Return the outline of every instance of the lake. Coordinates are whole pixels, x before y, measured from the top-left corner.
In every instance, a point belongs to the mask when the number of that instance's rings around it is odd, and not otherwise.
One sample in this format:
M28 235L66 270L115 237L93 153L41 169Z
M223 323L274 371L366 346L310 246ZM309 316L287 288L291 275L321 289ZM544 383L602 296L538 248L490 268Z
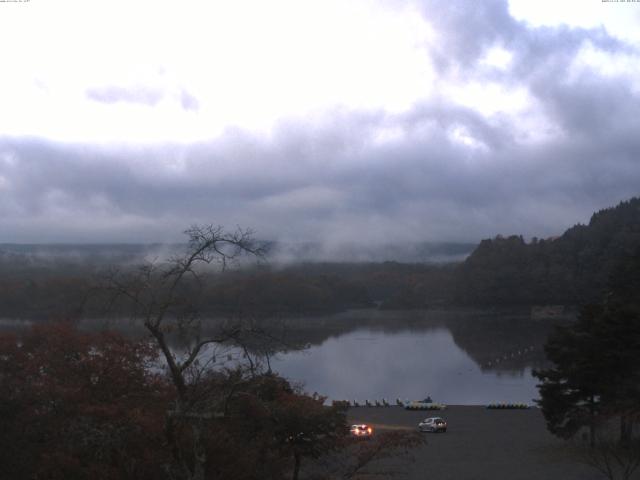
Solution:
M306 350L281 353L271 360L273 370L293 381L302 383L307 393L317 392L334 400L369 400L422 399L429 395L436 402L464 405L481 405L497 402L532 403L539 395L531 369L545 365L543 344L553 326L551 322L534 321L527 317L488 313L414 312L360 312L358 316L342 314L321 319L301 319L299 338L309 338L313 342Z

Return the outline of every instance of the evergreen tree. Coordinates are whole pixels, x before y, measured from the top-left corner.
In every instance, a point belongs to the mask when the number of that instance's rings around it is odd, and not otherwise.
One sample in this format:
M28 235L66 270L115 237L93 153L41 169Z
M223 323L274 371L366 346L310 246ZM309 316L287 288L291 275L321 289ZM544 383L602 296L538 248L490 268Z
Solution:
M594 441L596 424L614 417L620 417L620 439L622 443L630 441L633 423L640 415L640 248L633 254L622 258L614 269L609 282L609 291L601 304L583 308L577 323L558 329L550 338L545 348L548 358L553 364L552 368L533 373L542 381L540 387L541 399L539 403L545 416L549 430L556 435L567 438L573 436L581 427L589 426L592 445Z
M539 402L546 420L549 431L563 438L570 438L583 427L589 427L591 444L595 439L596 420L601 410L601 400L604 389L603 382L608 373L601 368L600 357L601 353L597 340L591 332L601 313L601 307L593 306L583 309L577 323L571 326L558 328L549 339L545 348L548 359L554 364L552 368L540 371L534 371L534 375L543 382L539 386L541 398Z

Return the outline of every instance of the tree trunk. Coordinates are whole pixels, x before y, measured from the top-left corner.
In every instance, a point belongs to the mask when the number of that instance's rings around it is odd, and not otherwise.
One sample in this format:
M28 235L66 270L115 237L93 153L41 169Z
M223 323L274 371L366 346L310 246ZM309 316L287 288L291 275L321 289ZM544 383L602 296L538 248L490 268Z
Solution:
M620 417L620 442L622 446L629 445L631 440L632 432L632 423L628 416L623 413Z
M163 354L169 368L172 380L180 398L184 397L186 393L186 383L182 372L176 363L162 331L149 323L145 323L146 328L148 329L155 339Z
M193 440L194 470L192 480L205 480L206 451L202 443L201 436L201 427L196 423L192 424Z
M589 443L591 448L595 447L596 428L595 423L595 400L594 396L591 396L590 401L590 413L589 432L590 436Z
M300 455L298 453L294 453L294 468L292 480L298 480L300 467L301 459Z

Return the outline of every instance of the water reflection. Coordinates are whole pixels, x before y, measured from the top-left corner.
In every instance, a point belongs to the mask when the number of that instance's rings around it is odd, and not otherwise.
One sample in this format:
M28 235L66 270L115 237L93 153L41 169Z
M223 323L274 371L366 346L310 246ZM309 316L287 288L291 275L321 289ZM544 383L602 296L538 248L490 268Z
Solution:
M363 403L365 399L419 399L429 395L436 401L452 404L485 404L495 402L518 402L531 403L538 395L536 380L531 374L533 367L540 367L544 362L542 346L552 325L524 318L490 315L482 317L467 314L444 317L425 316L419 318L413 313L408 316L397 316L392 319L369 321L373 326L358 326L361 322L342 322L343 329L337 329L331 321L323 320L316 331L308 323L303 335L298 331L298 339L306 337L315 340L307 350L282 353L272 360L274 370L294 381L302 382L308 392L316 391L335 399L357 400Z
M339 337L330 338L320 345L301 352L293 352L279 355L272 363L273 369L293 381L302 381L309 392L317 391L336 399L358 399L361 403L366 399L419 399L429 395L436 401L452 404L484 404L497 401L514 402L528 402L537 397L536 381L531 375L531 367L517 373L483 371L473 359L455 344L451 332L444 328L420 332L410 331L388 333L366 329L357 330Z

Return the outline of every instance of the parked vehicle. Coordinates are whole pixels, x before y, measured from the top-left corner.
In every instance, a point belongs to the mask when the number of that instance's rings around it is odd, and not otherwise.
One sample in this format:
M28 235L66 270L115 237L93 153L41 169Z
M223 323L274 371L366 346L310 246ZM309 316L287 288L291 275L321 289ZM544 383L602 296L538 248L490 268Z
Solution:
M431 432L435 433L440 432L446 432L447 428L447 422L440 417L431 417L425 419L417 425L420 432Z
M358 438L370 438L373 434L373 429L370 425L364 424L357 425L352 425L350 429L350 436Z

